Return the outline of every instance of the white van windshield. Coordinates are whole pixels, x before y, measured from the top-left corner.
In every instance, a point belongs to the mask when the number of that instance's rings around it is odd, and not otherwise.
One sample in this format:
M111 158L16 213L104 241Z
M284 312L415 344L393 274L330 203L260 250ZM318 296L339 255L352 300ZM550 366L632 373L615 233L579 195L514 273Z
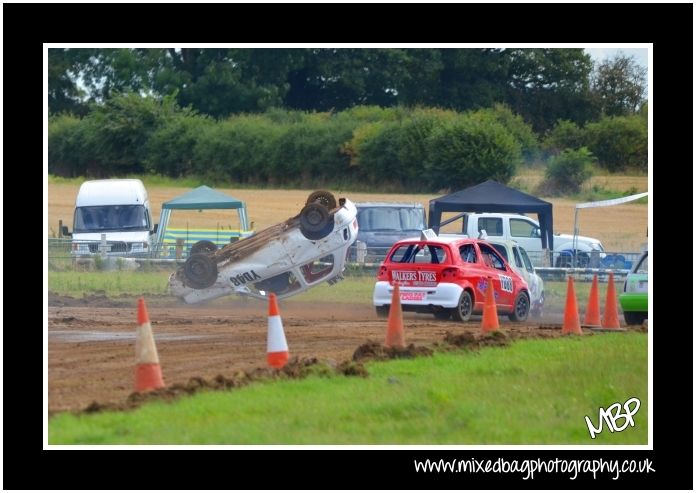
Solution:
M146 208L142 205L109 205L107 206L98 206L80 207L76 208L74 218L74 232L79 233L109 231L145 231L149 230L149 217Z
M410 207L368 207L358 208L357 220L361 231L420 231L425 229L423 209Z

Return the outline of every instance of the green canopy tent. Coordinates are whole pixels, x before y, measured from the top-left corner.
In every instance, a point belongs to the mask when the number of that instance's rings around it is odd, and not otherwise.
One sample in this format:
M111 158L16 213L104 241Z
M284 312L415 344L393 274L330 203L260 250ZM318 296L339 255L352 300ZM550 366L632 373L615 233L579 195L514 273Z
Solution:
M246 206L244 202L240 200L203 185L162 204L157 240L157 244L161 246L165 239L169 219L173 210L234 209L238 211L240 226L240 231L236 234L240 238L250 236L252 233L249 228ZM190 236L197 240L204 239L205 233L201 233L197 237L193 231Z

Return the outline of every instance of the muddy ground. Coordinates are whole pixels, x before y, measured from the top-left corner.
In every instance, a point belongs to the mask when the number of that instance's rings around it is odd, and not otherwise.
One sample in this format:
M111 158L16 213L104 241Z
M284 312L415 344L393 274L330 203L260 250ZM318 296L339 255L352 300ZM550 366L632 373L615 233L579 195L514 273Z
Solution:
M48 387L49 413L83 410L95 401L101 404L124 402L133 391L134 378L136 309L135 304L124 300L104 298L84 301L65 297L50 296L48 311ZM225 304L192 306L162 299L147 304L166 385L185 384L192 378L214 379L219 375L225 376L266 366L267 303L251 299L231 299ZM377 318L372 306L361 304L319 304L287 300L280 303L281 314L291 357L319 359L333 365L352 359L357 348L371 341L381 343L385 338L386 320ZM473 317L471 322L465 324L435 320L433 316L405 313L404 320L406 343L431 347L444 341L456 344L454 337L464 337L463 342L480 335L480 318ZM553 337L560 335L560 315L552 316L541 323L514 324L501 316L502 327L507 339L528 336Z

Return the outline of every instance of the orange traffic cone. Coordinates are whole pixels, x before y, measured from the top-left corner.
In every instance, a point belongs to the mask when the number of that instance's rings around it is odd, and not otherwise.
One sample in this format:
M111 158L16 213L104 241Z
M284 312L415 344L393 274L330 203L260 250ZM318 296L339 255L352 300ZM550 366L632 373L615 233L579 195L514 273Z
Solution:
M282 368L288 362L289 356L289 351L284 332L281 318L279 314L276 293L270 293L269 300L268 328L267 345L267 359L268 365L274 368Z
M142 297L138 299L138 309L137 314L138 326L136 330L136 361L135 384L135 391L142 392L158 389L165 386L163 380L157 352L153 336L150 322L144 299Z
M499 329L499 322L497 314L497 309L495 301L494 290L492 279L489 279L488 285L484 302L483 316L481 324L481 328L483 332L492 332Z
M598 275L594 274L587 307L584 318L583 323L584 326L593 327L601 327L599 300Z
M602 328L607 329L619 329L621 328L618 315L618 311L616 293L613 273L609 273L609 277L606 301L604 314L604 318L602 320Z
M574 281L572 276L568 277L567 293L564 317L564 321L562 329L562 334L582 334L582 330L581 330L574 286Z
M391 303L387 323L388 325L385 344L386 347L405 347L405 340L403 326L403 317L400 299L400 289L398 283L394 283Z

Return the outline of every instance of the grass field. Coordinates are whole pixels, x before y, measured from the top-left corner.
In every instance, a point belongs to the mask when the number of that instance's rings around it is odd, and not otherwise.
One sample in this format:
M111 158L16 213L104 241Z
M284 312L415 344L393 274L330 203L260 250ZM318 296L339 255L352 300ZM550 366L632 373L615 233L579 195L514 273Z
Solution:
M58 272L48 271L48 289L59 295L66 295L79 298L87 295L102 294L110 297L129 295L135 297L147 294L166 295L170 270L149 272L117 272ZM371 304L375 279L373 275L347 276L343 281L333 286L323 285L318 289L313 289L292 298L297 301L332 303L350 301L356 303ZM545 281L545 311L561 312L565 306L567 283L563 282ZM575 289L578 303L581 308L586 305L591 284L586 282L575 282ZM600 285L600 298L604 300L607 287L606 283ZM616 283L617 293L621 291L623 283Z
M56 294L77 297L94 294L103 294L110 297L124 295L140 296L147 293L162 295L167 294L170 271L148 272L136 272L123 271L103 272L97 271L91 272L68 271L62 272L48 271L48 289Z
M647 368L647 334L621 333L578 338L524 340L505 348L490 348L476 352L437 353L434 357L367 364L370 377L311 377L307 379L257 384L227 392L207 392L169 404L159 402L148 404L133 412L107 412L90 415L59 414L49 420L49 444L588 444L646 444L648 435ZM635 426L613 434L606 430L591 441L584 418L586 414L597 426L599 409L631 397L639 398L642 406L634 417Z
M646 204L630 203L613 207L582 210L579 216L580 234L601 239L607 251L638 252L642 243L647 242L648 208ZM220 191L231 195L246 202L250 221L254 221L254 227L257 231L282 221L298 213L311 190L280 190L220 187ZM59 219L72 230L72 221L75 199L82 179L64 179L49 177L48 186L48 237L57 236ZM192 179L173 180L156 177L143 177L148 190L155 220L159 221L162 203L190 190L199 183ZM230 211L177 211L171 217L170 227L238 227L236 215ZM589 182L605 190L615 191L617 196L633 188L639 192L648 190L648 176L605 175L593 177ZM344 190L331 190L339 197L345 196L355 202L373 200L419 202L427 208L430 200L443 194L396 194L353 192ZM589 199L585 196L576 198L544 198L554 205L554 230L561 233L572 233L575 204ZM510 183L529 191L542 179L542 171L525 169ZM606 194L601 194L600 198L607 198Z

